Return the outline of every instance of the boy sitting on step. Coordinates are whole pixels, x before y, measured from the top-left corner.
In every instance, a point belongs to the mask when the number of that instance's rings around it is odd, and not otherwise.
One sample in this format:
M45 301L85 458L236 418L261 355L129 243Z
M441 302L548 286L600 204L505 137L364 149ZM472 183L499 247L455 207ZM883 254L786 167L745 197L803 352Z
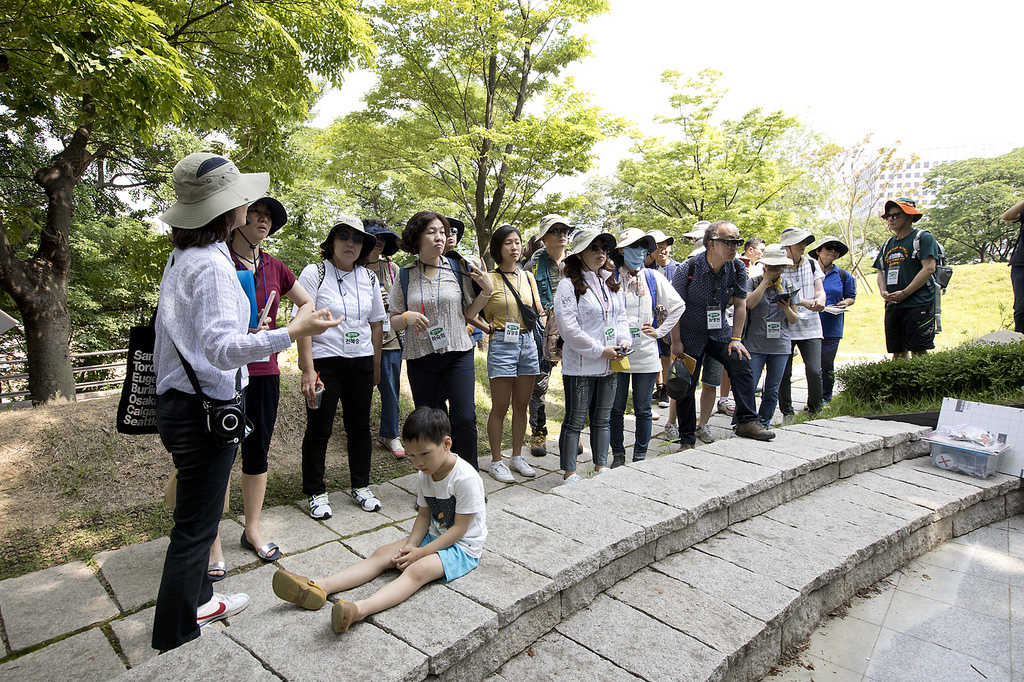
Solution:
M335 632L342 633L357 621L402 602L424 585L438 579L448 582L464 575L478 565L486 535L484 486L478 472L467 462L451 451L451 427L443 410L420 406L410 414L403 426L402 436L408 457L419 471L417 478L419 512L409 538L379 547L371 556L329 577L315 581L280 569L273 575L273 589L278 598L314 611L324 605L328 594L351 589L370 581L389 568L397 568L402 574L368 598L353 602L339 601L332 607L332 625Z

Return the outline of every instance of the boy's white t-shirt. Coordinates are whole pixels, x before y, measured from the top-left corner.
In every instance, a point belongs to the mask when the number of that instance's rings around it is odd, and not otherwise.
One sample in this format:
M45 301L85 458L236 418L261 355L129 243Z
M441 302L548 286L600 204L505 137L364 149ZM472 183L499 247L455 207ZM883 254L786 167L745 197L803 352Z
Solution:
M431 516L429 534L439 537L453 525L456 513L473 515L466 533L456 542L469 556L479 559L482 554L483 544L487 534L486 521L485 496L483 484L479 474L471 465L460 457L456 457L456 464L446 477L440 481L434 481L431 476L418 471L418 505L429 507Z

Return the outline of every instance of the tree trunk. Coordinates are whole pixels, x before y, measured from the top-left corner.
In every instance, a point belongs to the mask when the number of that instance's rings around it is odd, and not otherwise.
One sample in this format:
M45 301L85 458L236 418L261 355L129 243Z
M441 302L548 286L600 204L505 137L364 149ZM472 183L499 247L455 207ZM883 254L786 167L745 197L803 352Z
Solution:
M36 171L35 180L44 190L47 198L47 216L36 253L25 262L15 257L4 226L0 223L0 285L11 295L22 314L25 329L28 360L29 388L33 404L40 404L59 398L75 400L74 379L70 359L70 320L67 304L67 292L71 258L69 240L71 227L74 187L94 157L87 147L91 132L91 124L82 124L75 132L65 149L53 158L49 165Z

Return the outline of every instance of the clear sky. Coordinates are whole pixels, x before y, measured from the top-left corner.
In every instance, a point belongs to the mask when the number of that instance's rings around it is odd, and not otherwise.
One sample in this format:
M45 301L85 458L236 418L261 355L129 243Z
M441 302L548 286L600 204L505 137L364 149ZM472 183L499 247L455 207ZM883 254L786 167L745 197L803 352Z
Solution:
M936 158L994 155L1024 145L1024 82L1014 77L1024 59L1024 3L1019 0L956 2L945 0L863 0L855 3L815 0L784 0L774 3L750 0L611 0L611 10L581 29L593 39L593 56L567 69L580 90L591 93L596 104L653 132L652 115L667 114L668 89L659 82L663 69L675 69L690 77L708 66L723 72L720 84L729 89L722 106L726 115L736 117L753 107L785 110L840 144L850 145L872 132L875 144L902 142L900 152ZM329 94L321 108L321 123L358 106L358 98L372 80L364 74L353 74L342 93ZM611 175L619 158L628 152L627 142L606 142L597 148L599 172Z

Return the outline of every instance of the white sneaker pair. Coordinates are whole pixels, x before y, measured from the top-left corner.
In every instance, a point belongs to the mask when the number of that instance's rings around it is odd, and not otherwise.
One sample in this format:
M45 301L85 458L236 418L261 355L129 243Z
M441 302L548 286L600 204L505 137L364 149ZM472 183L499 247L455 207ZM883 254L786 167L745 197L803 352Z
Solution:
M499 481L505 483L514 483L515 480L509 467L502 460L490 462L489 471L494 478ZM532 477L536 476L536 472L521 455L512 457L509 462L511 468L520 474L527 477Z
M211 600L197 609L197 623L201 628L213 622L227 618L244 610L249 604L249 596L243 593L228 595L221 595L214 593Z

